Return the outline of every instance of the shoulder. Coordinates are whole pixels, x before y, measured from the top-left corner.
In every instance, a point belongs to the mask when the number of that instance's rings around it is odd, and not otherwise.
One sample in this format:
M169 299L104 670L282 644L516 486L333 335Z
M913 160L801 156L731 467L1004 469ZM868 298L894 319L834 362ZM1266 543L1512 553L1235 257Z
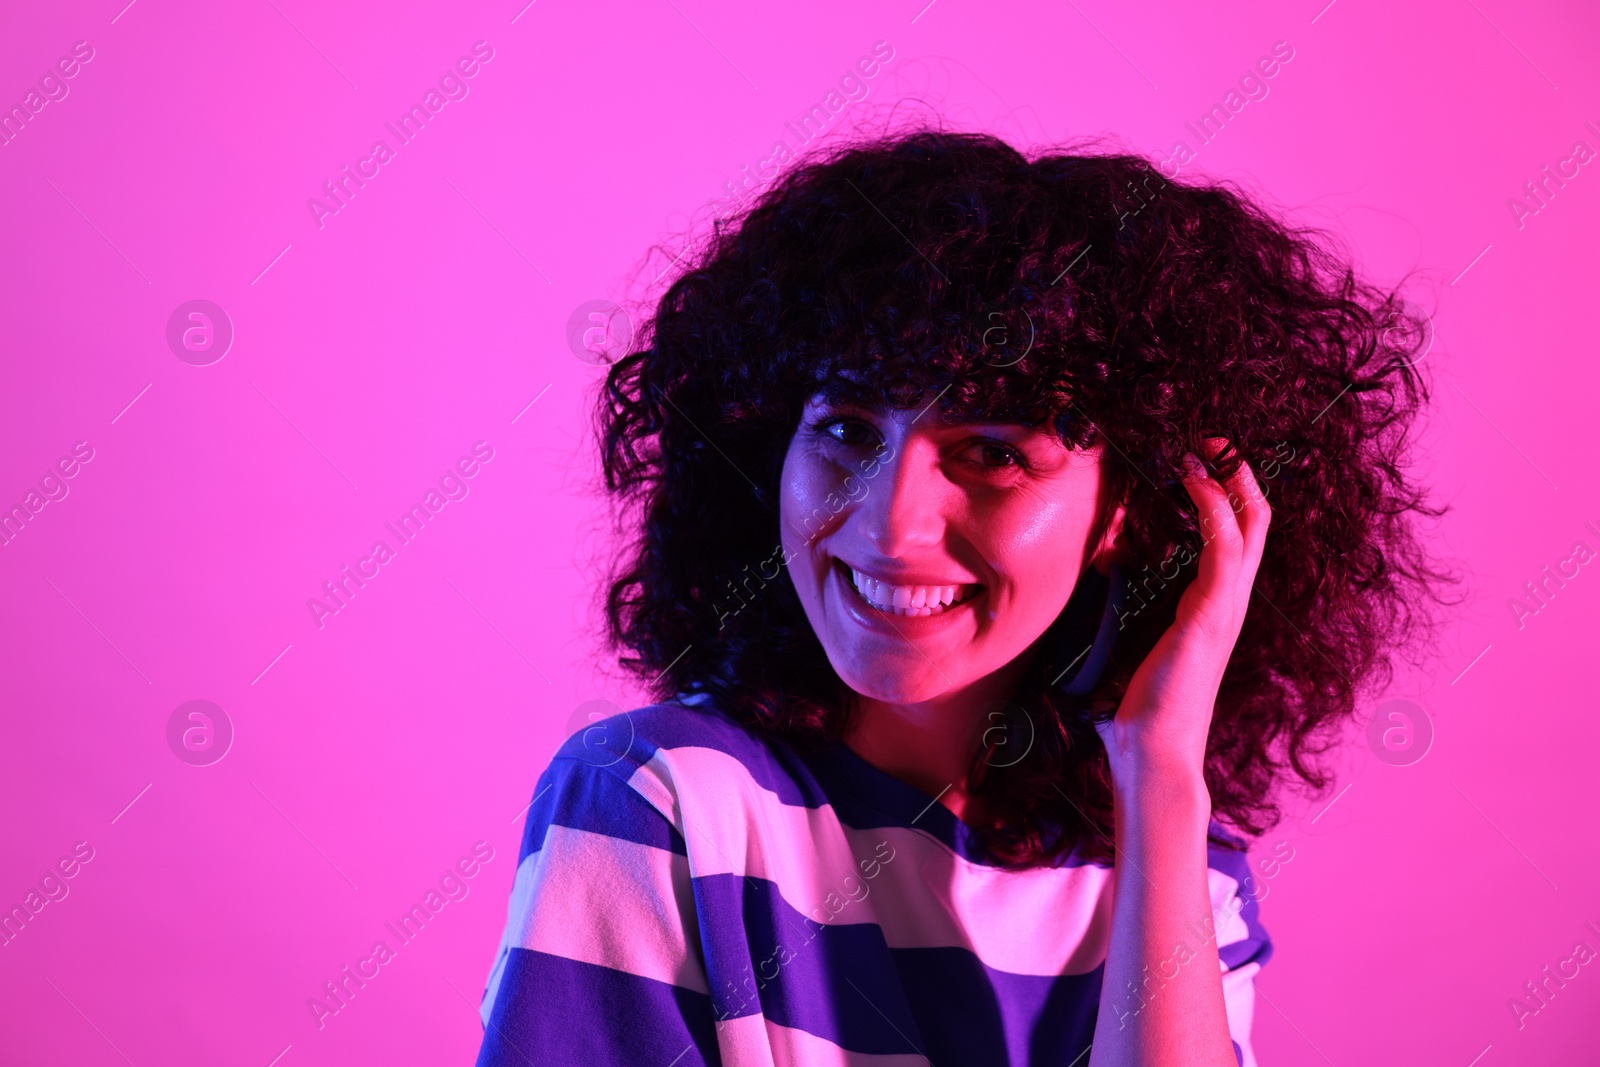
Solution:
M725 772L739 771L770 791L789 793L803 766L784 742L762 737L728 715L702 693L641 707L593 722L565 739L552 761L571 760L630 780L647 767L688 772L697 767L719 767Z
M555 753L553 760L570 759L626 777L661 753L682 749L698 749L718 752L741 761L760 762L766 747L760 739L717 708L709 699L680 698L635 708L590 723L569 736Z
M555 753L536 790L534 809L546 808L547 790L565 797L568 808L578 801L618 811L636 809L643 823L664 821L681 835L685 810L717 809L727 813L773 804L814 808L823 801L821 790L800 758L784 742L760 737L699 694L637 708L590 723L567 738ZM661 817L653 821L639 806L641 801ZM530 832L536 812L530 811Z

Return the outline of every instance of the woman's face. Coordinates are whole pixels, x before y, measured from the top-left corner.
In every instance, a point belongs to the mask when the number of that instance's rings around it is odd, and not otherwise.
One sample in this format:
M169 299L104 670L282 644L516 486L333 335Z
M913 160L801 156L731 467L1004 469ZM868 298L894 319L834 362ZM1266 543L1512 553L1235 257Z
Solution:
M924 407L905 410L845 403L832 406L813 396L788 447L781 479L781 528L785 559L810 622L838 675L856 692L885 702L907 704L930 700L985 678L1025 652L1063 609L1090 554L1086 549L1102 492L1100 448L1072 451L1050 432L1013 423L973 422L947 426Z

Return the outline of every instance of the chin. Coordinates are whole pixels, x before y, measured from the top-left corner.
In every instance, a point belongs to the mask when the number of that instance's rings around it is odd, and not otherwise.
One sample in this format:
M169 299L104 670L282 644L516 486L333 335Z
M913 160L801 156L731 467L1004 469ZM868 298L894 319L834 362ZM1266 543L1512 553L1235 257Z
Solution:
M909 648L907 657L899 662L887 663L880 659L864 662L852 661L842 665L831 657L836 672L851 689L862 696L889 704L914 704L934 699L962 685L961 678L947 666L936 668Z

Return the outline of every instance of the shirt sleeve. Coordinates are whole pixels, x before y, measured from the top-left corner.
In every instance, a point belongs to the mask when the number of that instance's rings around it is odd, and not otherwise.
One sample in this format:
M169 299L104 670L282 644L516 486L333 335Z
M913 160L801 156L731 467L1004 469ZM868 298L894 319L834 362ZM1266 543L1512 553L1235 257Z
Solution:
M685 843L671 821L631 787L626 777L632 765L605 767L570 752L565 746L539 780L528 814L504 932L479 1010L485 1026L477 1067L604 1067L656 1063L684 1066L720 1063L712 1006L700 947Z
M1260 920L1260 898L1265 896L1265 874L1254 874L1246 852L1212 845L1208 847L1208 874L1217 947L1222 970L1222 982L1229 1030L1239 1067L1258 1067L1251 1043L1251 1031L1255 1002L1254 978L1273 953L1273 945ZM1271 858L1258 862L1272 865Z

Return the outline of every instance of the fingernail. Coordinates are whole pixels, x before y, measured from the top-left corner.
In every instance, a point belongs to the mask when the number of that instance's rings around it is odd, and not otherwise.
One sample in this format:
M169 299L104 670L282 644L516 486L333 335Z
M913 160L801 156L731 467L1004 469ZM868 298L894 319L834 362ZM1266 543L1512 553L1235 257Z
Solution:
M1200 459L1192 453L1186 452L1183 457L1183 481L1199 480L1208 476L1204 465Z

